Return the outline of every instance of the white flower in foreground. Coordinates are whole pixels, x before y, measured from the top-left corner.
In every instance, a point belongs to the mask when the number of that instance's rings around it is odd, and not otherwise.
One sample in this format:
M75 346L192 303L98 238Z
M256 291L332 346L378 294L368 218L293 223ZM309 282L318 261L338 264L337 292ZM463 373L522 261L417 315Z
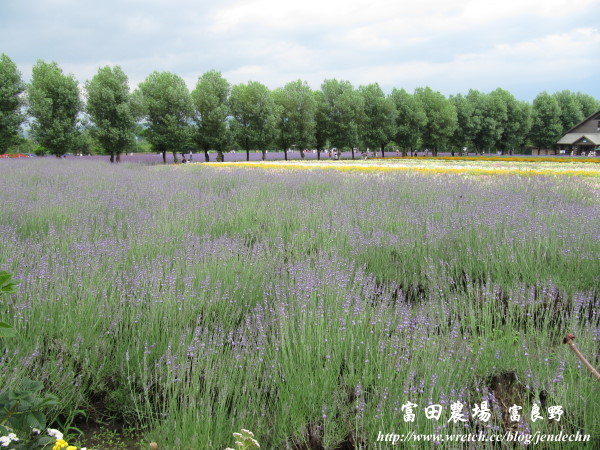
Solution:
M54 429L47 429L47 434L52 437L56 438L58 440L62 440L63 438L63 433L58 430Z
M36 428L32 428L32 433L36 435L39 435L41 432L42 431Z
M11 442L19 440L15 433L10 433L6 436L1 436L0 439L0 445L4 447L8 447Z
M254 437L254 434L250 431L245 429L241 429L241 431L242 433L248 435L246 436Z

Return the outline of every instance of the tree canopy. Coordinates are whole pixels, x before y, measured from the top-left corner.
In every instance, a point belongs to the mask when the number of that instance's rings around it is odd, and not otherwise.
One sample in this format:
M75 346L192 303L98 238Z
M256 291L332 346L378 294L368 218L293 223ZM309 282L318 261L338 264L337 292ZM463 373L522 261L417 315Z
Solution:
M402 149L404 154L409 150L417 148L419 142L424 128L427 122L427 117L424 109L418 98L403 89L394 89L391 94L391 98L394 103L395 107L397 113L393 139L398 146Z
M566 90L553 93L542 92L531 102L517 100L510 92L499 88L488 93L475 90L447 97L429 87L418 87L413 93L394 88L388 96L377 82L354 88L350 81L327 79L315 91L303 80L293 81L273 90L255 80L232 86L217 70L210 70L199 77L191 94L182 78L170 72L153 72L131 93L126 75L120 67L103 67L85 84L86 104L81 101L78 83L72 75L65 75L57 64L38 61L33 68L31 82L25 85L14 62L4 54L0 55L0 153L16 150L17 145L38 143L40 152L49 152L58 156L77 150L104 151L119 160L119 154L137 146L136 141L143 136L153 150L162 153L166 163L166 151L172 151L176 162L178 154L197 148L203 151L208 162L210 150L216 150L221 162L225 150L234 147L245 149L248 160L250 150L262 150L264 160L266 148L317 148L317 159L326 147L353 151L359 147L378 148L384 153L387 146L398 148L404 153L418 149L430 149L434 156L440 151L474 149L478 152L490 151L510 153L530 145L543 148L555 147L559 138L571 128L600 109L600 101L588 94ZM30 125L31 142L20 135L22 123Z
M359 145L361 127L364 120L364 100L361 94L353 88L352 84L348 81L340 81L336 79L330 79L324 81L321 87L324 97L327 126L326 125L328 139L332 147L341 148L348 147L352 149Z
M471 140L476 150L481 153L495 149L504 130L504 125L508 122L507 113L507 107L500 93L495 91L489 94L484 94L476 90L470 90L466 97L467 100L471 105L472 116L471 117L472 131Z
M274 139L278 114L273 99L269 90L266 86L258 82L251 81L246 84L239 84L233 87L230 98L230 109L233 120L232 124L235 138L240 147L246 150L247 160L249 160L249 153L251 149L262 149L264 160L266 148Z
M4 53L0 57L0 154L6 153L9 149L19 141L19 133L20 127L25 118L23 110L24 102L23 94L26 87L23 81L15 63Z
M532 110L533 114L530 138L533 144L538 147L549 147L554 145L560 137L563 131L563 127L560 116L560 106L556 98L546 92L541 92L535 99L533 103Z
M175 163L177 161L177 153L187 146L191 138L190 123L193 113L193 109L190 95L183 79L177 75L169 72L158 72L154 71L139 85L144 113L147 122L146 137L156 151L162 152L164 161L166 164L166 151L172 151Z
M361 130L362 140L367 147L381 149L383 157L384 156L385 148L393 138L396 126L396 120L397 114L396 106L392 98L385 95L377 82L369 85L359 87L359 92L362 97L364 112Z
M134 110L128 84L128 78L119 66L112 68L108 66L99 69L97 74L86 84L87 98L87 111L93 124L91 131L92 135L110 156L113 162L115 154L118 162L121 154L134 146L134 135L136 127L136 119L134 115Z
M503 154L507 153L512 154L517 149L524 147L531 127L531 113L529 103L519 101L508 91L501 89L497 89L493 92L499 97L506 107L506 116L502 128L502 132L496 146Z
M212 70L205 73L199 78L195 88L191 94L192 99L195 110L194 119L196 123L196 129L194 135L194 139L197 144L205 153L205 160L208 161L208 150L213 149L219 152L219 160L223 161L223 152L232 139L228 125L229 107L228 103L231 87L228 81L224 79L220 72Z
M58 157L75 149L78 142L78 116L82 109L82 104L79 94L78 84L72 75L65 75L55 62L49 63L38 61L32 71L32 79L27 90L29 101L29 112L34 120L31 126L32 135L41 145L51 153Z
M311 89L305 81L298 80L286 84L283 88L280 88L273 91L273 98L276 105L278 106L277 133L276 141L279 147L283 149L285 153L285 157L287 160L287 154L286 150L294 145L301 149L308 148L315 144L315 136L316 122L315 117L317 105L315 97Z
M422 142L425 147L430 149L435 157L438 151L447 145L457 125L457 118L456 111L450 101L443 96L440 92L434 91L428 87L423 88L417 88L414 95L422 105L427 119L423 129L422 138Z

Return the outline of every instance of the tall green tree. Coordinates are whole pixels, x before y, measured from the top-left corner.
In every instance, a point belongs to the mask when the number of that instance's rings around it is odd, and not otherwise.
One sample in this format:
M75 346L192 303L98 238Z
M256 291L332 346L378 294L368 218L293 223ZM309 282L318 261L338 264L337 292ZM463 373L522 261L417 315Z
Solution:
M531 126L530 109L528 102L520 102L508 91L499 88L491 93L500 98L506 109L506 114L503 119L502 132L497 143L497 148L502 151L502 154L512 154L517 149L523 148Z
M354 160L354 147L359 146L361 125L364 119L364 101L362 95L355 89L349 81L340 81L336 79L328 79L323 82L321 87L324 97L326 107L328 138L331 145L340 149L347 147L351 148L352 152L352 157Z
M284 150L285 159L287 160L287 149L295 145L301 149L307 148L313 146L315 142L315 132L316 124L315 117L317 105L313 92L306 81L298 80L286 84L283 88L276 89L272 94L276 105L278 105L277 134L276 140L280 148Z
M91 134L110 156L110 162L120 162L120 154L134 147L134 139L136 128L136 121L127 76L119 66L113 68L106 66L99 69L96 75L86 84L87 98L87 111L92 123Z
M328 135L328 129L327 106L323 92L320 89L313 92L316 107L315 114L315 144L317 151L317 159L320 160L321 151L326 148Z
M217 161L223 161L223 155L232 138L228 124L229 108L228 101L231 90L231 85L218 71L212 70L205 73L199 78L195 88L191 94L195 110L196 129L194 135L197 145L205 152L205 161L209 161L208 150L212 149L218 152Z
M427 116L423 107L418 98L403 89L398 90L394 88L391 93L391 98L394 103L397 114L395 124L393 140L402 150L403 155L406 156L406 152L416 149L420 140L424 128L427 123Z
M364 108L363 120L361 122L361 134L363 142L367 147L380 149L383 157L385 156L385 148L390 142L393 139L396 125L396 118L398 114L395 104L392 98L385 95L378 83L373 83L368 85L359 87L359 92L362 96Z
M600 100L597 99L588 94L577 92L575 96L580 105L580 108L582 112L583 117L586 118L599 110L600 110Z
M249 153L251 149L261 149L263 161L266 159L266 147L274 140L276 128L278 112L272 96L268 88L259 82L251 81L246 84L238 84L233 87L230 97L230 109L233 119L232 124L235 140L246 152L247 161L249 161Z
M35 140L51 153L58 157L75 149L78 143L78 116L83 107L79 94L78 83L72 75L65 75L55 62L49 63L38 61L32 69L32 79L27 89L29 101L29 112L34 120L31 126L31 131Z
M582 110L582 106L577 97L576 94L568 90L564 90L559 92L554 93L553 96L558 102L560 109L559 115L562 127L562 134L582 121L585 117Z
M532 126L530 132L530 138L534 146L541 148L546 148L553 147L561 136L563 128L560 116L560 107L556 98L544 91L534 99L532 107Z
M468 149L473 146L473 138L477 129L478 123L475 119L473 103L469 101L466 97L461 94L458 94L449 98L455 109L457 114L457 126L450 140L452 148L452 156L456 148L462 154L465 148L468 155Z
M435 91L428 87L423 88L417 88L414 95L423 106L427 121L423 129L422 138L423 145L432 150L432 154L436 157L439 150L444 148L449 142L457 125L457 116L456 111L452 103L439 92Z
M522 149L526 146L528 137L532 126L532 107L530 103L525 101L518 101L517 108L514 114L515 120L519 125L517 129L514 132L510 141L510 146L513 150Z
M466 97L468 102L472 105L473 117L472 115L473 130L472 141L477 152L482 154L485 150L490 151L495 150L502 134L504 125L507 121L507 107L503 100L503 96L498 92L493 92L489 94L482 93L476 90L470 90Z
M173 154L174 162L178 162L177 153L185 150L191 140L191 129L190 124L193 114L193 109L190 94L182 78L170 72L160 72L154 71L139 86L144 113L147 123L146 136L155 151L161 152L163 156L163 162L166 163L166 152L170 150Z
M17 68L16 64L6 55L3 52L0 58L0 154L4 154L14 145L19 142L19 129L25 118L23 110L24 102L23 94L26 87Z

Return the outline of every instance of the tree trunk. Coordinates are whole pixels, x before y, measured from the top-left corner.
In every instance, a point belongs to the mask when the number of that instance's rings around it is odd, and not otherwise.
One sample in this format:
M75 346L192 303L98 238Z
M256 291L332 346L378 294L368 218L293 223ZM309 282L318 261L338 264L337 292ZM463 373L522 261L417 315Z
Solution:
M287 149L282 150L284 151L284 159L287 161L288 160Z
M110 155L110 162L113 163L114 163L115 159L114 156L114 152L111 152Z
M249 161L249 154L250 150L248 149L246 149L246 161Z
M320 154L321 150L319 149L317 149L317 160L320 160Z
M173 151L173 159L174 163L177 163L178 161L177 155L176 151Z
M265 161L266 159L266 152L263 148L262 153L262 161Z
M356 159L355 158L355 155L354 148L353 146L351 152L352 156L352 160Z
M166 151L163 151L162 153L163 159L163 163L166 164Z
M118 152L116 154L116 163L120 163L121 159L120 156L121 158L121 154L122 153Z
M384 158L385 156L385 146L382 146L381 149L381 157Z
M222 150L218 150L217 153L217 162L224 162L224 155Z
M204 150L205 158L205 162L209 162L210 160L208 152L208 150Z

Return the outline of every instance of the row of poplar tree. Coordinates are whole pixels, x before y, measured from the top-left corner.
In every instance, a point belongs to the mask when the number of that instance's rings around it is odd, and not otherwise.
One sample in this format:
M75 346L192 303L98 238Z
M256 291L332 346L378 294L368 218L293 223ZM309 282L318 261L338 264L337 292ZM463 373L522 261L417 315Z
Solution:
M115 161L119 161L121 153L134 149L136 136L143 136L166 162L166 152L172 152L177 162L177 153L193 150L203 150L208 161L208 150L217 150L219 160L223 160L223 152L234 147L246 150L247 160L251 150L263 150L263 159L266 149L313 148L320 150L331 147L345 149L366 148L381 150L382 154L392 146L406 153L419 148L428 148L434 156L439 151L499 151L510 154L528 145L545 148L552 147L564 132L600 108L600 102L590 95L565 91L550 94L542 92L530 103L518 100L508 91L499 88L487 94L472 89L465 95L445 96L427 87L416 89L412 94L402 89L395 89L387 96L377 83L354 88L350 82L330 79L324 81L319 90L312 90L306 82L299 80L273 90L256 81L232 86L218 71L209 71L200 76L194 89L190 92L182 78L170 72L152 72L132 93L126 75L120 67L102 67L82 90L73 76L64 74L58 64L38 61L33 68L30 83L26 84L13 61L3 53L0 59L0 153L8 152L22 141L24 122L36 143L57 157L81 148L83 135L89 135Z

